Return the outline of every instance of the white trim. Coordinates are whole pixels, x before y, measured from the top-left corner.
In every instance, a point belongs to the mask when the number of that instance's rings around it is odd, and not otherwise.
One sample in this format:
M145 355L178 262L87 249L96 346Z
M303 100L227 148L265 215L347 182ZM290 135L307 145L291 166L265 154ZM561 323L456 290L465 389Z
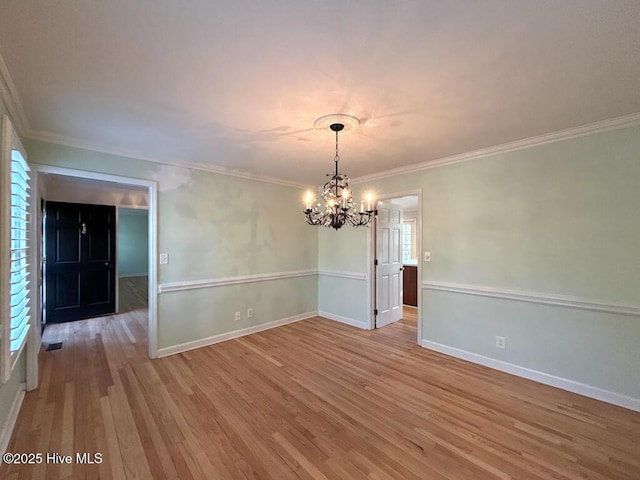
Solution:
M615 304L597 301L578 297L556 295L534 292L527 292L494 288L492 287L483 287L442 282L423 282L422 287L425 289L472 295L526 302L601 312L632 316L640 316L640 306Z
M146 187L148 191L148 225L149 259L148 263L149 269L148 274L149 278L148 295L148 353L150 358L156 358L158 347L157 293L158 289L157 268L157 228L158 206L157 181L153 181L93 172L39 164L31 164L32 169L39 173L54 174L63 176L83 178L132 186ZM42 213L38 210L38 220Z
M158 351L158 358L180 353L226 341L288 324L315 317L319 313L316 311L305 313L246 328L224 333L201 339L169 347L160 348Z
M153 359L157 357L158 345L158 297L157 293L158 283L158 268L157 264L158 254L158 233L157 229L159 212L158 201L158 187L157 182L153 182L148 186L149 204L148 229L148 289L148 312L149 318L148 349L149 357Z
M374 265L375 253L375 226L376 218L374 214L373 219L367 227L366 244L366 267L367 271L366 278L367 303L368 321L367 329L374 329L376 318L375 314L376 284L376 266Z
M640 121L640 112L628 115L532 137L478 150L392 169L352 179L354 185L399 175L421 171L437 167L468 161L496 154L505 153L607 131L639 125ZM300 183L233 170L218 166L192 163L185 161L174 161L154 158L139 152L109 147L46 132L39 132L26 129L20 129L21 134L28 138L61 145L147 161L155 163L204 171L246 179L303 189L315 188Z
M252 174L219 166L189 162L186 160L180 160L160 159L148 156L141 152L123 149L114 148L55 134L44 132L29 131L23 135L27 138L44 142L112 155L146 161L154 163L208 172L240 178L302 189L316 188L308 185L256 174Z
M30 282L33 287L30 295L31 323L27 341L26 360L26 387L28 392L37 388L39 383L39 366L38 357L41 346L41 333L42 311L40 303L42 288L41 261L42 224L41 220L42 212L41 200L42 196L40 190L38 172L32 168L31 177L32 177L30 211L30 229L29 233L30 255Z
M368 276L364 273L353 272L343 271L319 270L317 275L321 275L334 277L351 279L358 280L366 280Z
M26 386L25 382L20 384L8 413L7 418L0 433L0 455L5 453L9 445L10 440L25 396ZM3 463L0 457L0 466Z
M371 330L369 323L365 321L361 321L354 319L338 315L323 311L319 311L318 315L327 319L345 324L358 328L366 330Z
M248 275L231 277L226 277L215 279L193 280L165 283L158 285L158 293L163 293L215 287L251 283L265 281L294 278L313 275L319 273L315 270L305 270L289 272L280 272L269 274Z
M0 192L6 196L7 201L3 198L0 204L0 268L9 272L10 268L10 236L11 181L11 168L12 128L10 118L3 114L0 118ZM4 325L5 334L1 337L0 350L0 385L9 380L11 373L10 334L11 329L10 300L10 276L3 271L0 277L0 324Z
M118 278L122 278L139 277L144 276L144 277L148 276L148 272L142 272L140 273L132 273L122 274L118 274Z
M11 76L1 51L0 49L0 98L6 107L9 114L15 124L16 129L21 135L30 129L26 115L16 88Z
M403 174L412 173L443 166L473 160L492 155L506 153L533 147L617 129L632 127L640 124L640 112L628 115L541 135L469 152L401 167L396 168L352 179L353 185L369 182Z
M640 412L640 400L627 396L595 387L582 383L549 374L510 363L495 359L423 339L420 346L457 358L537 382L564 390Z
M73 169L34 163L30 164L32 168L40 173L87 179L116 183L123 185L148 187L157 183L154 181L121 176L101 173L97 172Z

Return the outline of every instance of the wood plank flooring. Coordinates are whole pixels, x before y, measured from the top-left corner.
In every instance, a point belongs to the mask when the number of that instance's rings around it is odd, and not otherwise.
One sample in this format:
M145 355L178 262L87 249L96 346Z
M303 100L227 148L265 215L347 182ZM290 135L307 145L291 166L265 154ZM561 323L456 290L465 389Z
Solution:
M8 479L134 479L397 479L580 479L605 480L640 479L640 414L441 355L416 346L415 324L408 319L375 331L363 331L318 317L190 352L152 361L146 357L146 309L131 309L125 314L52 326L45 331L44 343L64 341L62 350L41 353L41 387L27 394L9 449L13 452L102 453L104 462L94 465L76 464L2 465L0 477Z
M416 336L417 334L417 319L418 311L417 307L407 305L403 305L403 317L400 322L412 328L416 329ZM417 335L416 340L417 342Z
M148 276L137 276L133 277L121 277L118 279L119 283L119 292L120 296L119 301L119 313L125 313L134 310L143 309L147 308L148 298Z

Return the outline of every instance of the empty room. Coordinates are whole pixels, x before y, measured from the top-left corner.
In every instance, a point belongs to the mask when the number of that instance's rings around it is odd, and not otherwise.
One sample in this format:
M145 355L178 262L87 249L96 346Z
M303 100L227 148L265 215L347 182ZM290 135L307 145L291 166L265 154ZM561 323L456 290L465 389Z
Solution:
M231 479L638 480L640 469L640 2L632 0L343 1L243 0L224 3L205 0L74 1L0 0L0 479Z

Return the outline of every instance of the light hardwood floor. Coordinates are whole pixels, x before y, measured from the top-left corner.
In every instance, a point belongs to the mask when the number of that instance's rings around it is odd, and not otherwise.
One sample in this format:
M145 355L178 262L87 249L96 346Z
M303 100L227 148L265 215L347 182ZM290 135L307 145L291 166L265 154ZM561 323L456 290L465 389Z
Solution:
M9 450L15 452L102 453L104 462L97 465L58 465L2 466L0 477L12 479L102 478L303 479L584 479L605 480L640 479L640 414L431 352L416 345L415 322L405 320L376 331L363 331L318 317L190 352L152 361L146 358L146 310L134 309L125 314L47 327L43 342L64 341L62 350L41 353L41 388L27 394Z
M403 305L403 317L401 323L405 324L415 329L416 329L416 336L417 334L417 307L407 305Z

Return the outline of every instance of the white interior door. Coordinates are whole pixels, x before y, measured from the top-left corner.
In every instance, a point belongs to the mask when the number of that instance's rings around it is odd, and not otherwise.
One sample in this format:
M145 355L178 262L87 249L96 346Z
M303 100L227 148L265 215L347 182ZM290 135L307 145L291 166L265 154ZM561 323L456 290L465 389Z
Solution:
M376 307L377 311L376 324L378 328L400 320L402 316L403 275L402 270L402 208L387 202L378 202L378 212L376 236L376 257L377 261L376 272Z

